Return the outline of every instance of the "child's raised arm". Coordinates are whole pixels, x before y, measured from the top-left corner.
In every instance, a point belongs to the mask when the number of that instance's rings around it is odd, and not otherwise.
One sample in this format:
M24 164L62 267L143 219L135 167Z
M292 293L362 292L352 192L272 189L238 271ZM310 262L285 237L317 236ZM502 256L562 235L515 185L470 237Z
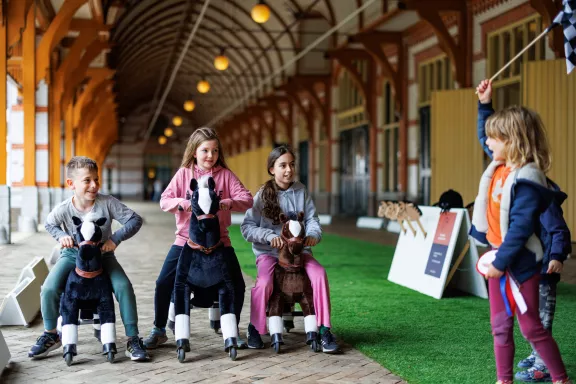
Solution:
M487 138L485 131L486 120L494 113L491 97L492 95L492 83L488 80L484 80L478 85L477 89L479 101L478 108L477 135L481 145L488 156L492 159L492 152L486 144Z

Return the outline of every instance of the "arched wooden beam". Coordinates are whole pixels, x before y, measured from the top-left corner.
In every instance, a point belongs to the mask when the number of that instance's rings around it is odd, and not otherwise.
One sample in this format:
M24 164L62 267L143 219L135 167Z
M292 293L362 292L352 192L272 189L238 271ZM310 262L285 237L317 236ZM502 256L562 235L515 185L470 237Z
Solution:
M361 75L353 62L355 60L366 60L369 62L373 62L372 57L364 50L346 48L333 50L326 52L326 58L336 59L342 67L344 67L349 73L354 83L355 83L365 99L367 99L369 92L366 84L363 80Z
M468 2L459 0L436 0L432 2L425 0L405 0L407 9L416 10L421 19L427 22L435 32L438 38L440 47L444 50L452 62L455 74L454 77L462 89L472 86L472 50L470 25L472 17L471 10L468 5ZM458 44L451 35L441 17L439 12L445 12L446 10L459 13L458 34Z
M78 65L67 80L64 92L61 101L61 105L65 107L72 99L78 85L83 81L86 76L87 70L90 64L103 50L109 48L108 43L97 40L95 40L87 48Z
M35 0L20 0L18 1L12 1L8 2L6 11L7 31L7 55L12 57L12 47L22 40L22 34L26 27L26 16L30 8L33 4Z
M349 37L348 41L362 43L367 52L381 65L384 75L392 85L394 89L395 99L395 105L400 113L403 106L403 97L404 89L402 81L404 77L405 67L402 40L402 33L398 32L392 32L372 31L370 32L365 32ZM397 47L397 64L395 69L384 52L383 47L386 43Z
M37 48L36 77L37 84L43 79L49 79L49 75L48 70L50 66L50 60L51 52L60 41L66 34L72 18L76 12L87 0L66 0L59 10L46 32L43 36L40 43Z

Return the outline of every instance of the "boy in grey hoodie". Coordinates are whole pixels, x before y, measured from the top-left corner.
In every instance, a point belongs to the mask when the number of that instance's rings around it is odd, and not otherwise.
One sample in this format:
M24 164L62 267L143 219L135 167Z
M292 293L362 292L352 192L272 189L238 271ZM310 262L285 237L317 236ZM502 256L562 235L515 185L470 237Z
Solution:
M314 294L314 304L317 321L320 331L323 353L338 353L339 349L334 336L330 331L330 306L329 287L325 270L312 256L311 247L319 243L322 233L315 206L304 185L298 181L294 181L295 173L295 155L289 147L283 145L273 149L268 158L268 172L273 178L265 183L255 197L253 207L247 211L241 227L242 236L251 244L256 257L257 279L251 293L251 322L248 327L248 347L253 348L264 348L260 334L266 333L266 308L273 289L274 269L278 260L278 251L284 246L280 236L282 225L279 218L280 213L292 213L304 212L305 239L302 255L304 259L304 267L311 282Z

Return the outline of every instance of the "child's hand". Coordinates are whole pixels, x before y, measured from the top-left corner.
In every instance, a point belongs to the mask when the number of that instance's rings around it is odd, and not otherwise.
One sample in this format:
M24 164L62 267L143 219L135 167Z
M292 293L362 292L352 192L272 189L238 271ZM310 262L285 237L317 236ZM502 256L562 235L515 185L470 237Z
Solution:
M504 272L499 270L496 268L491 264L490 265L487 272L486 271L485 277L486 279L491 278L500 278L502 275L503 277Z
M107 252L113 252L117 247L117 245L110 239L108 239L102 246L102 252L106 253Z
M71 236L65 236L59 239L62 249L63 248L70 248L74 247L74 242Z
M280 249L283 247L283 243L280 236L278 236L271 240L271 246L274 248Z
M483 104L487 104L491 102L492 87L492 83L488 80L482 80L476 88L477 90L479 101Z
M547 271L548 274L553 273L561 273L563 269L563 263L557 260L551 260L549 264L549 267Z
M314 246L318 244L319 240L317 238L310 236L306 236L304 240L304 246Z

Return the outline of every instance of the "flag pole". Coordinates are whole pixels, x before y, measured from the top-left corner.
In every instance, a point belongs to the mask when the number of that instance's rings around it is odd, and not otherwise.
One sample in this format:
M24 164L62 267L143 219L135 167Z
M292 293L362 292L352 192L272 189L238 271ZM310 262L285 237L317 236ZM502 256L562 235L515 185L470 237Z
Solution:
M489 81L491 82L495 79L507 68L515 61L521 56L531 47L543 37L552 29L555 24L553 24L547 28L538 36L530 43L524 48L513 58L499 70L496 74L491 77ZM476 94L478 93L477 91Z

